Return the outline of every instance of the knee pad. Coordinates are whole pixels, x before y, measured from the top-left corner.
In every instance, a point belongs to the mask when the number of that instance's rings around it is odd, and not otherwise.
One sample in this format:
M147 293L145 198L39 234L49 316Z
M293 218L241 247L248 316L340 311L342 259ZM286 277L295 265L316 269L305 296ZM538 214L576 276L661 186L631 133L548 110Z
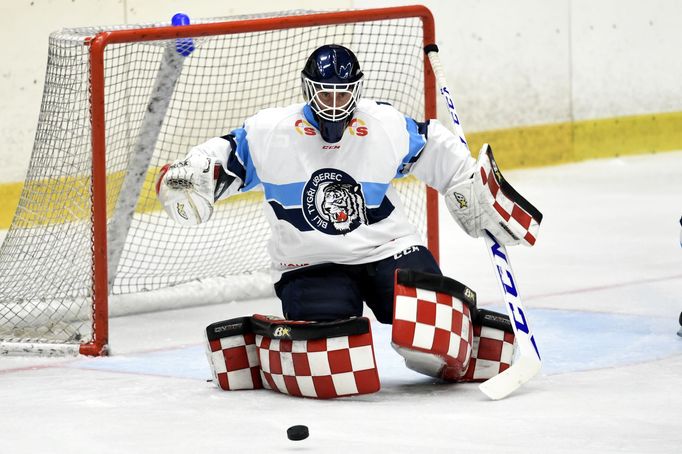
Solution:
M395 278L394 314L392 332L392 346L405 360L407 367L424 374L449 381L457 381L463 377L468 369L473 347L473 330L472 319L476 309L476 294L463 284L444 276L410 270L397 270Z
M323 399L377 392L380 386L374 354L370 323L368 319L364 317L328 322L289 321L261 315L255 315L215 323L207 327L208 357L216 384L223 390L264 388L290 395Z

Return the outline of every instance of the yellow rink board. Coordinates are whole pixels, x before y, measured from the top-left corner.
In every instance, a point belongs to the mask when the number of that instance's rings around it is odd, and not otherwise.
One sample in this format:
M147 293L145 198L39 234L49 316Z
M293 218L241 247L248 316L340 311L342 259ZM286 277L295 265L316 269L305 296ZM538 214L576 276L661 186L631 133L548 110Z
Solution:
M480 132L467 135L472 152L476 155L482 143L490 143L495 153L495 157L502 170L523 167L534 167L579 161L589 159L678 150L682 149L682 112L666 113L560 123Z
M90 194L88 177L62 177L49 180L30 181L30 202L23 204L30 209L21 210L18 214L21 227L32 227L56 223L82 221L90 218L91 214L88 208ZM9 228L16 211L24 184L20 183L0 184L0 197L7 202L0 209L0 228ZM155 194L155 184L160 168L153 168L148 171L136 207L136 212L145 213L163 210ZM124 177L124 172L108 173L107 196L108 200L116 200ZM260 202L263 198L262 192L253 192L236 195L218 204L246 201ZM115 206L114 202L107 205L107 217L111 218ZM54 217L46 219L44 213L54 213ZM7 209L7 203L12 203L12 210Z
M483 143L489 143L493 148L496 159L502 170L524 167L534 167L572 162L588 159L677 150L682 149L682 112L675 112L550 124L468 133L470 148L475 156ZM90 215L83 211L82 200L88 196L88 181L84 178L70 177L32 183L31 204L32 212L21 210L22 226L40 225L46 223L36 214L56 210L66 213L58 222L63 222L86 218ZM0 230L9 228L16 211L24 183L0 183ZM147 175L142 194L136 208L137 213L161 210L160 206L153 195L153 186L158 170L153 168ZM122 180L122 173L109 175L113 183L109 183L109 201L114 199ZM262 200L262 193L248 193L229 200ZM110 216L113 205L107 208Z

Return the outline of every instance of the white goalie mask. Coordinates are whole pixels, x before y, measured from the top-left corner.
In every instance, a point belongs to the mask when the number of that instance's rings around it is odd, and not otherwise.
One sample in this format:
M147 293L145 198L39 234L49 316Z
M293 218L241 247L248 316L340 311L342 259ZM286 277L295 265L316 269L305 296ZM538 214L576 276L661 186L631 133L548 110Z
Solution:
M304 94L305 100L311 107L317 116L324 120L335 122L344 120L352 116L361 95L362 87L362 78L354 82L346 84L333 84L316 82L303 76Z

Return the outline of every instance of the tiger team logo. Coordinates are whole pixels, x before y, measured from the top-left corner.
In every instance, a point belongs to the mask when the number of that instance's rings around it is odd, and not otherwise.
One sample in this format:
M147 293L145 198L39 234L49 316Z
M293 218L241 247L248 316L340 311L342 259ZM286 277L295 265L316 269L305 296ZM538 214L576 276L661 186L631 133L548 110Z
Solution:
M304 188L302 201L304 217L313 228L324 233L334 235L349 233L361 225L367 223L366 207L361 185L346 173L337 169L325 168L314 172Z

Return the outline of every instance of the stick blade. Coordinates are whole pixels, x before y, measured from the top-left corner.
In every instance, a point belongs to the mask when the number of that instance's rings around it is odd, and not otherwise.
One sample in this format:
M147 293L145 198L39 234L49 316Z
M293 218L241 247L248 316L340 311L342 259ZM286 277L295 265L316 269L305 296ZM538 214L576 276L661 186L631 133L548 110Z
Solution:
M510 394L532 378L538 373L541 367L541 361L534 357L522 357L512 365L508 369L480 384L479 389L491 399L496 400L502 399Z

